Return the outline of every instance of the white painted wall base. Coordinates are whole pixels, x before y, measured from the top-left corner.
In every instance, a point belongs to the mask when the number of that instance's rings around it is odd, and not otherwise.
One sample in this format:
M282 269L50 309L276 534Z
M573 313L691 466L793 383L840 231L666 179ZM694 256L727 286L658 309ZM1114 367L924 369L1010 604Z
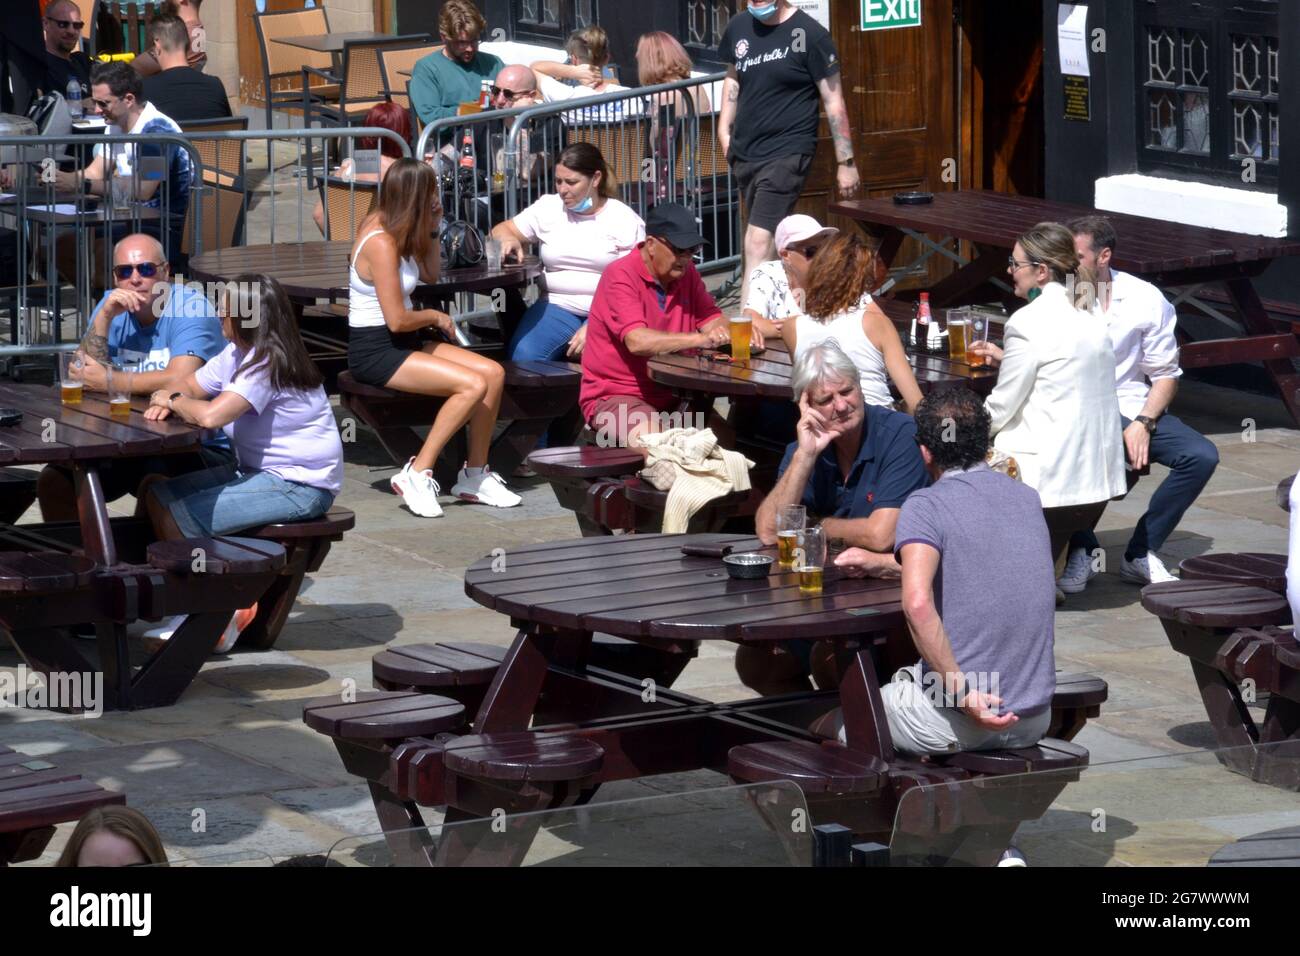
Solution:
M1095 186L1095 208L1248 234L1278 238L1287 236L1287 208L1279 202L1276 194L1134 174L1127 174L1097 179Z

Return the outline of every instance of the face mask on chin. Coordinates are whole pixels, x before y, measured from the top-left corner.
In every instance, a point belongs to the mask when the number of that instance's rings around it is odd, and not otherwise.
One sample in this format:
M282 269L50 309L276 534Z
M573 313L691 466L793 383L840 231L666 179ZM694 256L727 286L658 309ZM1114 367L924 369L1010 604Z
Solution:
M586 198L569 210L574 213L581 214L589 212L594 205L593 192L595 187L593 182L589 186Z
M748 7L748 11L756 18L761 20L766 19L774 14L777 10L778 4L774 2L764 6L756 6L752 4Z

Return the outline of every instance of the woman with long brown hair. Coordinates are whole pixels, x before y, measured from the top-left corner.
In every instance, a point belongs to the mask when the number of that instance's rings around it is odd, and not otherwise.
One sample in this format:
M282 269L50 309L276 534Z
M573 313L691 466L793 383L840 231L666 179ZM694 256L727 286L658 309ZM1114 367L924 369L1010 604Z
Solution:
M469 426L468 458L450 492L463 500L500 507L517 506L521 501L487 465L488 451L504 388L504 371L500 364L450 343L455 330L450 316L435 309L413 309L410 294L419 282L436 283L441 267L439 246L435 238L442 216L436 177L430 167L414 158L396 161L382 180L377 209L361 223L351 254L349 309L349 369L359 382L402 391L445 398L421 449L390 482L393 492L402 496L413 514L433 518L442 514L432 468L447 442L465 425ZM417 332L428 329L442 334L439 340L422 342Z
M157 831L146 817L138 810L124 806L106 806L89 811L76 825L55 866L67 868L76 867L115 867L168 863L165 849Z
M895 403L888 385L891 379L901 395L906 412L912 413L923 397L897 331L870 294L879 284L876 255L859 236L840 234L825 241L808 265L804 313L782 324L781 335L795 360L813 346L833 338L859 369L862 392L867 404L891 406Z

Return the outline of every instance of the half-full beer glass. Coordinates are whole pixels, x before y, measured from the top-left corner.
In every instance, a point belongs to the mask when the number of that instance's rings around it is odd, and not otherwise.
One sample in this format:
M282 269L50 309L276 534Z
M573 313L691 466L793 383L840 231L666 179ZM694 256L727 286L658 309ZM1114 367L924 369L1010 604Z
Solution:
M777 516L778 558L780 567L785 570L790 570L794 563L794 557L799 535L806 526L807 517L805 505L790 505L779 510Z

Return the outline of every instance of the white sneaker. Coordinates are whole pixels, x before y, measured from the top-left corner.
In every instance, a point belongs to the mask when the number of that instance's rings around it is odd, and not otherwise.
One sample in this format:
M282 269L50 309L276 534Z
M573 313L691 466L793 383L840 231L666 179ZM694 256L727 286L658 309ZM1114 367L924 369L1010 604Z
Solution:
M177 615L168 619L159 626L146 631L142 637L155 641L165 641L170 639L173 635L187 619L187 615Z
M1027 861L1023 854L1014 846L1009 846L1002 854L996 866L999 867L1028 867Z
M1084 591L1088 582L1095 574L1092 569L1091 557L1086 549L1078 548L1071 551L1062 575L1057 581L1057 587L1066 594L1076 594Z
M394 493L402 497L411 512L421 517L434 518L442 516L443 512L437 500L440 488L430 469L419 472L412 470L413 457L402 470L390 480L390 487Z
M1160 583L1177 580L1167 569L1159 557L1153 552L1148 552L1145 556L1132 560L1125 557L1122 562L1119 575L1125 580L1140 584Z
M479 475L471 477L464 467L459 473L456 484L452 487L452 494L463 500L502 508L517 507L522 501L521 497L509 490L502 479L486 466Z

